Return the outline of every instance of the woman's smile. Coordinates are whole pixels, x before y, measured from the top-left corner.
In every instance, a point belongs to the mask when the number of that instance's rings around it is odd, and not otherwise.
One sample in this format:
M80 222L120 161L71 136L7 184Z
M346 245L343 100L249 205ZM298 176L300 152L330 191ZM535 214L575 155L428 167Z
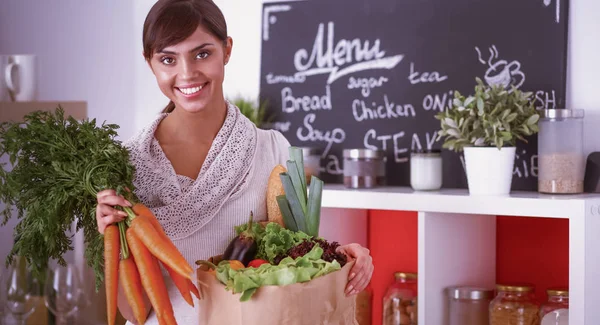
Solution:
M208 85L208 82L204 82L206 83L201 83L176 87L175 88L179 93L182 96L186 98L194 98L201 95L203 93L203 89Z
M229 57L231 49L231 39L224 42L217 38L203 26L198 26L194 32L182 41L165 47L156 51L149 62L154 73L160 89L180 110L195 113L210 110L216 107L221 109L226 106L223 99L222 86L224 75L224 67Z

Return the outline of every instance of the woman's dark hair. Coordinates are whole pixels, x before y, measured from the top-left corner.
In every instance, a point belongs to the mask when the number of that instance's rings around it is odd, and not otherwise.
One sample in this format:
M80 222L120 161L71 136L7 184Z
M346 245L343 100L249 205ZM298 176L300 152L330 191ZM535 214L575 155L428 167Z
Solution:
M176 44L184 40L194 33L199 26L202 26L226 45L228 35L226 21L221 11L212 0L159 0L154 5L149 12L144 23L143 32L143 45L144 57L149 61L157 50L159 51L171 45ZM172 112L175 106L171 100L168 105L163 109L162 113L168 113Z

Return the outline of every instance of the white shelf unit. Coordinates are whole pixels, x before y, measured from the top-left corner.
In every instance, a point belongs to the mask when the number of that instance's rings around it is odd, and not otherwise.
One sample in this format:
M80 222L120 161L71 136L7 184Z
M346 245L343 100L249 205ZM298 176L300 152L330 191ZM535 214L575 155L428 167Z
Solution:
M600 195L594 194L568 195L547 195L534 192L514 192L507 196L470 196L467 190L444 190L432 192L417 192L405 187L383 187L372 189L347 189L342 185L327 185L323 191L323 208L351 209L354 214L359 210L418 211L418 261L419 281L418 314L419 324L447 324L444 318L446 305L445 288L456 285L474 285L494 288L496 281L496 216L563 218L569 219L569 256L570 324L587 325L600 325L600 308L596 308L600 301Z

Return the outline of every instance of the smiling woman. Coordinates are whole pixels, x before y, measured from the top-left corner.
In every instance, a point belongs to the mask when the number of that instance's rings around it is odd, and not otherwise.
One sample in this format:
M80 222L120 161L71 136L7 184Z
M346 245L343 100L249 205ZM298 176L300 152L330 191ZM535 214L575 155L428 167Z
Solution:
M225 20L221 12L212 1L159 1L150 12L144 25L144 56L156 78L160 89L171 101L163 112L170 113L176 106L190 112L199 111L207 107L224 104L222 85L224 77L224 66L230 58L232 47L232 38L228 37Z
M158 0L146 17L143 30L143 55L161 91L171 102L144 128L124 143L130 154L130 159L135 168L133 192L157 219L165 233L190 265L223 252L235 234L234 227L245 223L249 213L253 213L256 221L265 221L267 213L267 186L270 173L276 165L286 165L290 144L279 131L258 129L238 108L223 97L223 84L225 67L231 57L233 41L228 35L226 22L220 10L212 0ZM350 295L362 291L372 276L373 266L367 249L354 244L339 248L348 256L356 260L346 290ZM127 206L128 202L111 189L98 192L96 214L99 232L103 233L108 226L125 218L117 206ZM198 316L168 275L163 273L174 314L178 324L198 324ZM134 314L120 284L118 307L124 317L133 322ZM146 297L144 302L149 313L145 324L159 324L159 318ZM147 277L140 268L140 277Z

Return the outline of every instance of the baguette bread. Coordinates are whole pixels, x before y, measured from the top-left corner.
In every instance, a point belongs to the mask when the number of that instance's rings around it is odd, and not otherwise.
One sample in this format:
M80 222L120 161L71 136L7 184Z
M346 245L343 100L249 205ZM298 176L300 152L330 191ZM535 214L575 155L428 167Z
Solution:
M287 169L283 165L279 164L273 168L269 177L268 183L267 194L267 217L269 222L277 222L280 226L285 227L280 209L277 202L277 196L285 194L282 182L279 174L283 172L287 172Z

